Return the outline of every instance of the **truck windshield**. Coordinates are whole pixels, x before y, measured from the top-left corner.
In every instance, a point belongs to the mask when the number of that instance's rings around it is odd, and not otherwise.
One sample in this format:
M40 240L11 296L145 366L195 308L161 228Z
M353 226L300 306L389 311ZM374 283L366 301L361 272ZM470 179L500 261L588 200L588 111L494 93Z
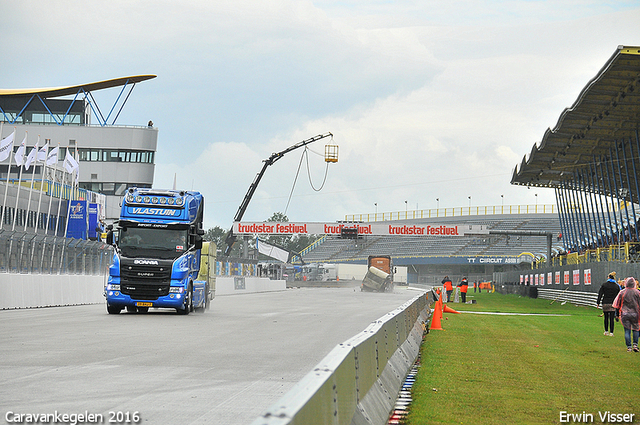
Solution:
M188 248L188 230L182 230L133 227L128 228L120 228L118 245L123 255L127 257L149 257L163 259L175 259L182 255Z

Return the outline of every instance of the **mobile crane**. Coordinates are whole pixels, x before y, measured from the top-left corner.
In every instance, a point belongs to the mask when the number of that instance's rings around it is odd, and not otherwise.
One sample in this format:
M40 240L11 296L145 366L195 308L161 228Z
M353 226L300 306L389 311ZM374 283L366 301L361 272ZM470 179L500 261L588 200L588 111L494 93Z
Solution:
M300 142L280 152L274 153L268 158L264 160L264 164L260 172L256 176L244 198L234 218L234 222L238 222L242 220L242 218L255 191L267 168L281 158L287 153L304 146L327 137L333 137L332 133L328 132L328 133L318 135L306 140ZM237 238L233 231L232 227L227 234L225 241L226 243L225 256L229 255ZM329 162L326 158L325 161Z

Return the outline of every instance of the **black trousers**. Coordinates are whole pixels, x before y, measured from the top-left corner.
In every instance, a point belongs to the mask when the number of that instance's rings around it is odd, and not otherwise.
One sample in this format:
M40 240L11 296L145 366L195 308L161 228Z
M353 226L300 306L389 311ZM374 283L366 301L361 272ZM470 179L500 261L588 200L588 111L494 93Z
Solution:
M615 311L604 312L604 330L609 332L612 333L614 332L614 327L616 311L614 310Z

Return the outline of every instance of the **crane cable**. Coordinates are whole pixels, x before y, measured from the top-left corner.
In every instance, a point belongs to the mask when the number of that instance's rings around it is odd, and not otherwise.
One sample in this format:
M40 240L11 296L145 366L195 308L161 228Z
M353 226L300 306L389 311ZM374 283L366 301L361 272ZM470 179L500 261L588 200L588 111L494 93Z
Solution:
M311 177L309 163L309 159L308 149L305 145L305 148L302 154L292 186L287 202L285 209L283 214L286 215L292 197L303 160L306 157L307 168L309 181L311 186L314 191L319 192L325 185L328 173L328 168L329 162L326 163L325 173L322 184L317 190L314 186Z

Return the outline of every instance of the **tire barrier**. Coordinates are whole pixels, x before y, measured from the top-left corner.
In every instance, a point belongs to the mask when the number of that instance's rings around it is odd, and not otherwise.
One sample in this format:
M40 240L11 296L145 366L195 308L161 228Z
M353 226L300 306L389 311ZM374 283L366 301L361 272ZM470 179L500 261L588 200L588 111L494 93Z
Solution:
M384 425L388 421L405 378L417 359L424 332L429 319L430 307L434 300L434 292L428 291L421 294L372 323L362 332L334 348L323 360L276 403L251 424L254 425L274 425L297 424L311 425L322 424L345 425Z

